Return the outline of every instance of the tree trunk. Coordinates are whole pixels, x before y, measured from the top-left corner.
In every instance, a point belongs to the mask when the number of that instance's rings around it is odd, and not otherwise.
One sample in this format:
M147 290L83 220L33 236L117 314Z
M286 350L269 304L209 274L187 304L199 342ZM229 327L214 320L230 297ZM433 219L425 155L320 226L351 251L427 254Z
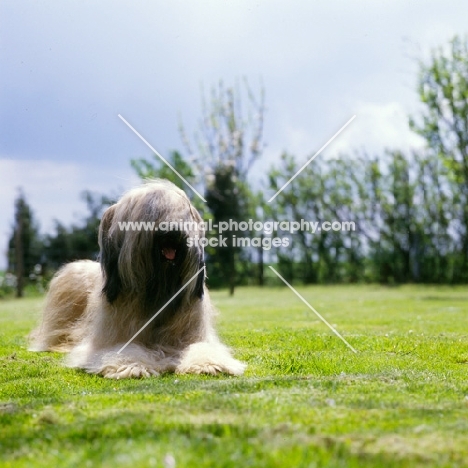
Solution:
M16 220L15 245L16 269L15 273L17 281L16 288L16 297L20 298L23 297L24 277L24 264L23 241L23 221L22 210L18 209Z

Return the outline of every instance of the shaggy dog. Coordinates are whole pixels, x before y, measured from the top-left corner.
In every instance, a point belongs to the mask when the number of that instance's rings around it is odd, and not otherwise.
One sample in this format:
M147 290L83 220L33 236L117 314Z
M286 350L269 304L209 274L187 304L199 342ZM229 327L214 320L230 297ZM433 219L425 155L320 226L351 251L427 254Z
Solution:
M203 249L195 244L189 247L187 240L196 236L203 237L205 232L199 230L202 219L183 191L168 181L156 180L127 192L117 203L106 210L101 221L99 232L100 262L78 261L68 264L58 271L51 283L44 308L42 323L31 335L31 350L69 352L66 362L69 367L79 368L109 378L147 377L165 372L208 374L226 373L240 376L246 366L232 357L229 351L219 340L213 327L214 309L205 286ZM121 223L155 222L155 229L126 230ZM167 230L169 222L183 223L183 230Z

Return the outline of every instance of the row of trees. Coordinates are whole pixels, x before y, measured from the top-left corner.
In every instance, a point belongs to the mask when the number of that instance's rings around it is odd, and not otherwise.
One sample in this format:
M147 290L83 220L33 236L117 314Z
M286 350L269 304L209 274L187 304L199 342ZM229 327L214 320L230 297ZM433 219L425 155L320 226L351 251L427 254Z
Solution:
M292 183L293 187L278 196L278 204L270 209L273 216L280 219L344 220L353 222L357 230L348 232L322 231L318 234L299 232L294 235L293 249L279 249L278 260L288 278L300 277L305 283L373 281L384 283L424 282L429 283L449 283L466 281L466 273L460 251L465 229L458 221L461 213L459 205L454 204L458 189L456 185L450 191L447 171L441 163L431 155L413 153L409 155L396 151L390 151L380 157L370 157L365 154L342 158L307 166L302 176ZM280 166L270 172L271 187L281 187L298 169L297 162L290 155L283 155ZM311 186L310 180L318 181Z
M283 274L290 280L314 283L371 281L386 283L422 282L439 283L459 283L468 281L468 42L456 37L445 50L436 50L427 63L421 61L418 90L423 109L420 115L410 119L410 127L428 142L423 151L406 154L395 148L375 157L364 153L341 156L333 160L316 159L270 204L265 203L262 194L266 191L273 193L292 177L304 162L285 152L260 186L250 184L249 172L263 151L264 91L254 93L246 82L231 88L220 85L212 90L208 101L203 101L203 110L198 131L192 140L181 123L180 127L185 155L174 151L169 159L178 172L205 195L207 205L194 196L193 201L206 217L215 221L257 219L325 221L334 220L354 222L357 229L352 232L289 233L275 232L273 236L289 236L290 246L271 249L207 248L211 286L228 286L232 294L237 283L264 283L263 263L278 263ZM38 251L53 268L65 260L96 256L96 229L102 210L111 202L111 198L91 196L88 192L86 199L90 215L81 226L68 228L58 224L55 235L47 237ZM152 160L133 160L132 165L141 178L165 177L185 189L179 178L155 156ZM15 259L15 232L11 242L10 265ZM265 233L249 232L242 235L261 237ZM34 263L24 257L24 266Z

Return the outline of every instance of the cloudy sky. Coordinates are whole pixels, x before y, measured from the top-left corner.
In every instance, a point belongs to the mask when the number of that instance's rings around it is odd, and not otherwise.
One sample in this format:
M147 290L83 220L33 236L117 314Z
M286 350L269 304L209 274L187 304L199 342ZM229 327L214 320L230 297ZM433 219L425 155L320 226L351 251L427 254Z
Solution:
M418 112L416 85L417 59L429 57L431 49L447 42L454 34L467 35L468 3L464 0L349 0L255 1L251 0L99 1L41 1L1 0L0 15L0 268L5 267L4 254L13 219L13 203L19 187L23 188L44 233L51 230L54 218L70 224L86 212L79 193L85 189L111 194L129 188L138 182L129 164L130 158L151 156L151 151L117 118L120 113L163 155L183 147L177 130L179 115L192 135L201 111L201 86L208 88L222 79L227 86L245 77L256 90L262 81L266 94L265 149L263 158L253 168L258 177L286 150L305 160L326 141L355 113L356 119L320 157L330 157L363 148L373 153L387 147L406 149L422 144L407 128L407 116Z

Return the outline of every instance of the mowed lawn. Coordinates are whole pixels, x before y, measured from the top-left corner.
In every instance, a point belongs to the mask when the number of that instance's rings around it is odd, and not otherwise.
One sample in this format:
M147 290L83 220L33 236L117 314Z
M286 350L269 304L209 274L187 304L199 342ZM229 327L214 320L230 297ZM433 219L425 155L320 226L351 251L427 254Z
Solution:
M244 377L177 376L170 374L151 379L114 381L64 368L59 354L37 354L26 351L26 335L35 324L43 299L0 300L0 466L27 467L253 467L445 467L468 466L468 287L386 287L361 285L297 288L301 293L359 352L355 355L286 288L266 289L242 288L230 299L225 291L211 293L220 310L218 321L221 336L235 351L235 356L249 364Z

